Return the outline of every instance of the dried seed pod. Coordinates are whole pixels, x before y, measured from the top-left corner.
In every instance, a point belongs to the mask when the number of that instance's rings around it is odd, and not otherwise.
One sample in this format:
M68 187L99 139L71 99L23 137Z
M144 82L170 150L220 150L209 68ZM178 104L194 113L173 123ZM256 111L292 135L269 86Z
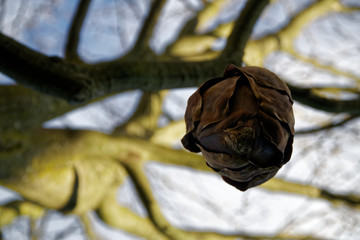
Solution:
M222 78L214 78L203 83L189 99L185 115L187 133L182 140L183 147L193 152L202 152L208 166L221 175L226 182L243 191L263 183L273 177L277 172L291 157L294 132L294 117L292 107L293 102L290 91L286 85L277 75L266 69L258 67L243 67L239 68L233 65L228 65Z

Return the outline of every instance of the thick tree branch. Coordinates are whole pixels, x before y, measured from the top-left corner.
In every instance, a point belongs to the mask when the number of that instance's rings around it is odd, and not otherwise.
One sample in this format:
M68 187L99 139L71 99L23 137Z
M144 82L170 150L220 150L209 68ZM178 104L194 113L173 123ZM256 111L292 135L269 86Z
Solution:
M51 95L60 97L70 102L87 102L95 98L102 97L115 92L133 89L140 89L148 91L154 91L162 89L198 86L204 81L214 77L220 76L228 62L222 61L185 62L177 61L116 61L91 65L74 65L60 59L48 57L36 52L9 38L4 35L0 34L0 52L3 53L0 59L0 70L20 83L40 91ZM337 100L319 96L312 91L311 88L301 88L289 85L293 95L294 99L312 107L326 111L340 113L340 112L358 115L360 111L360 98L353 100Z
M67 41L65 51L65 58L69 60L76 60L78 59L78 55L77 51L79 43L80 38L80 34L83 23L87 14L88 10L91 0L80 0L76 13L73 18L71 26L68 33Z
M237 59L237 63L241 63L242 55L243 57L245 47L247 42L250 37L255 24L262 12L265 7L269 4L269 0L248 0L247 4L236 21L232 32L228 39L226 46L221 55L220 58L228 59L233 61Z
M168 88L173 88L197 86L204 81L212 77L217 76L222 73L228 62L219 62L209 61L205 62L153 61L117 61L92 65L72 64L55 57L48 57L30 49L10 38L0 33L0 51L2 54L0 58L0 71L12 78L19 83L36 90L54 96L62 98L72 103L81 103L116 92L133 89L141 89L147 91L155 91Z
M56 57L48 57L38 52L32 50L12 39L0 33L0 50L1 54L0 61L0 71L12 78L19 83L30 88L58 97L64 98L65 100L77 102L76 97L73 99L74 96L77 96L87 78L84 74L76 70L76 66L67 63Z
M65 101L61 99L39 93L28 89L20 85L4 85L0 87L0 128L2 131L2 136L5 130L17 129L22 132L28 131L35 127L39 126L44 122L62 114L74 108ZM39 104L43 102L47 104Z
M67 210L73 213L83 213L98 206L108 190L107 187L120 184L124 175L124 171L112 158L126 152L127 146L126 142L117 140L111 141L109 136L92 132L87 132L67 130L43 129L42 130L34 131L29 138L28 144L24 150L16 152L6 157L0 156L0 184L16 191L21 194L24 198L37 203L43 207L62 210ZM99 152L104 146L105 148Z
M40 127L42 123L56 116L61 115L74 108L65 101L51 96L45 95L28 89L20 85L5 85L0 87L0 154L0 158L7 156L20 151L27 145L28 136L35 128ZM40 104L45 102L47 104Z
M89 71L92 76L108 81L113 90L117 91L121 89L125 90L130 89L141 89L147 91L154 91L163 89L187 87L192 87L200 85L201 83L210 78L221 75L228 63L227 61L220 62L220 61L185 62L179 61L158 61L130 61L112 62L103 64L93 65Z

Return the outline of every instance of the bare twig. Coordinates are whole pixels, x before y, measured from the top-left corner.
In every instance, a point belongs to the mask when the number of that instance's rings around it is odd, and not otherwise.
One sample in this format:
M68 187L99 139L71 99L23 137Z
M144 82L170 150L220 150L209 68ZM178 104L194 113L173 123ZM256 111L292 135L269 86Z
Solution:
M254 26L260 15L264 9L269 3L269 0L249 0L240 15L236 21L232 32L228 39L227 43L225 48L219 58L223 58L231 60L237 60L240 64L244 52L245 46L252 32Z
M276 178L274 178L269 181L259 186L272 191L276 191L297 194L313 198L317 198L326 200L335 205L340 204L344 204L351 207L355 209L360 209L360 196L356 195L346 194L336 194L324 189L319 188L315 186L298 183L288 181Z
M288 86L291 91L293 98L301 103L317 109L329 112L336 113L348 113L352 115L358 115L359 112L356 110L360 109L360 92L355 93L359 96L357 98L349 100L339 100L320 96L314 92L312 88L303 88L288 84Z
M296 135L300 135L309 134L321 131L327 130L341 126L342 126L346 123L359 117L358 115L352 115L350 116L349 116L340 121L336 122L332 122L322 125L324 126L313 128L305 129L297 131L296 130Z
M73 18L72 23L70 29L68 33L67 41L65 51L65 58L69 60L78 60L78 55L77 51L80 38L80 34L83 23L87 14L88 10L91 0L81 0L79 3L76 13Z
M296 59L302 61L302 62L310 64L318 69L321 69L329 72L335 75L341 76L356 80L358 82L360 82L360 78L357 75L338 69L334 66L321 63L318 59L305 56L296 52L294 48L289 46L289 47L282 46L281 48L284 52L285 51L291 55Z
M68 227L64 229L59 232L57 232L53 238L53 239L57 240L61 240L66 239L77 231L81 228L80 224L80 220L77 218L74 220L73 220L72 224Z
M99 240L101 239L94 230L93 224L92 224L90 219L89 218L88 213L84 213L79 216L84 229L85 235L87 238L85 239L94 240Z
M40 218L37 224L37 228L35 232L35 237L36 235L37 239L41 239L44 238L45 234L45 229L46 229L48 225L47 224L49 223L52 216L52 215L48 209L45 209L43 216Z
M0 29L2 29L3 23L5 16L5 10L6 4L6 0L0 0Z
M151 51L149 46L149 42L151 38L158 19L161 11L166 2L166 0L153 0L149 13L147 17L144 21L142 28L139 34L136 42L134 47L128 56L132 56L136 55L137 57L142 56L147 53Z

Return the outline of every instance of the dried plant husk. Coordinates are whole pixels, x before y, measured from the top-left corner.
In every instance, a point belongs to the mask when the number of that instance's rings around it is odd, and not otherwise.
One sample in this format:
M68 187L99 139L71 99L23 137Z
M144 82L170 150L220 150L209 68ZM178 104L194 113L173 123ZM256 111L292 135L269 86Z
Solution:
M250 66L246 67L237 67L233 65L229 65L224 72L223 77L211 79L203 83L189 99L185 115L186 129L186 134L182 139L182 143L185 148L193 152L202 152L208 166L221 175L225 181L242 191L261 184L273 177L283 165L289 161L292 153L292 146L294 134L294 117L292 107L293 101L287 85L274 73L264 68Z

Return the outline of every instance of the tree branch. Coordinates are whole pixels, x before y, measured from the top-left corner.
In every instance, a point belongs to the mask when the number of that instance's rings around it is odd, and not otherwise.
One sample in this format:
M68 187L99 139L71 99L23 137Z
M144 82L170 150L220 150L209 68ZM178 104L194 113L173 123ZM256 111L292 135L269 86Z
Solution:
M228 62L219 62L209 61L205 62L153 61L115 61L93 65L73 64L58 58L49 57L32 50L12 39L0 33L0 51L2 54L0 58L0 71L12 78L19 83L43 93L62 98L71 103L81 103L116 92L133 89L141 89L147 91L155 91L168 88L188 87L200 85L204 81L212 77L217 76L223 72Z
M78 56L77 49L79 44L81 28L82 28L91 0L80 0L79 4L77 8L76 14L74 15L70 29L68 33L67 41L65 51L65 58L68 60L78 60Z
M116 228L124 230L130 233L140 237L145 238L149 240L169 240L174 238L169 238L158 230L152 223L149 218L143 218L137 215L133 212L127 208L118 205L114 196L109 196L96 211L100 219L109 225ZM252 235L250 236L245 234L233 235L229 235L217 233L203 232L197 232L197 234L201 240L233 240L237 239L250 240L273 239L273 240L290 239L296 240L305 239L317 239L311 236L299 236L280 234L273 236L267 235L269 236L261 235L260 236ZM212 238L208 237L208 236L212 235ZM187 237L183 239L188 239Z
M84 213L79 215L80 220L83 226L86 238L86 239L93 240L99 240L101 239L97 234L94 229L94 227L89 217L88 213Z
M65 129L40 129L42 130L33 131L24 150L12 153L13 154L5 157L0 156L0 184L16 191L25 198L37 203L42 206L48 208L62 210L66 210L72 213L82 214L96 207L107 193L109 186L120 184L125 174L123 169L113 160L114 156L121 156L124 152L126 153L129 145L124 141L118 140L106 135L89 131L76 131Z
M222 0L215 0L211 2L204 2L205 6L199 11L190 19L184 24L175 41L168 45L165 51L165 54L172 57L185 57L187 58L196 56L196 57L200 54L201 56L205 53L211 52L211 47L216 40L214 36L206 34L204 35L200 35L196 34L196 30L203 28L210 20L218 15L222 8L228 1Z
M212 172L200 155L157 145L145 140L124 137L114 138L105 134L89 131L82 131L45 129L33 134L31 141L34 144L28 147L32 150L30 157L27 151L24 156L19 153L13 155L15 157L0 158L1 169L6 169L6 171L0 171L0 183L20 193L25 198L38 203L45 207L58 209L68 202L72 194L75 180L74 168L78 176L77 204L72 212L83 213L97 207L108 193L109 187L118 186L126 174L124 170L118 163L122 163L137 186L145 204L151 204L147 207L153 221L157 221L157 227L168 234L176 234L177 230L167 229L169 223L165 221L158 206L153 205L155 200L141 166L150 159L167 164L174 164L198 170ZM351 195L341 195L310 185L296 183L278 179L273 179L259 186L271 190L297 194L314 198L322 198L334 204L343 203L357 209L360 208L360 197ZM61 199L56 193L63 192ZM31 172L26 170L32 168Z
M313 57L312 58L310 57L304 56L295 51L295 49L290 47L286 48L285 47L281 47L281 49L292 56L296 59L301 61L305 63L309 63L317 69L321 69L329 72L332 74L356 80L356 82L360 83L360 77L354 74L342 70L336 69L336 67L332 65L327 65L322 63L317 59Z
M135 156L131 159L127 158L126 161L121 161L121 162L129 174L134 183L134 184L142 202L147 210L150 219L157 229L166 236L171 239L187 239L191 240L200 239L209 239L204 236L201 238L192 234L192 233L180 230L173 227L165 218L162 214L160 207L157 202L153 194L149 183L143 171L143 164Z
M93 65L89 72L93 76L104 81L106 80L113 90L117 91L121 89L125 90L132 89L141 89L147 91L154 91L164 89L187 87L192 87L200 85L201 83L210 78L221 75L228 63L226 60L222 62L218 61L185 62L179 61L127 61L126 60L119 62L109 62L109 63Z
M151 240L170 240L167 236L163 235L152 223L148 218L144 218L137 215L133 212L127 208L121 206L117 203L115 194L117 189L114 189L104 200L100 206L96 209L96 213L100 219L110 226L127 231L127 232L146 239Z
M133 158L128 158L124 161L121 162L128 172L130 177L133 181L141 200L147 210L149 217L151 221L155 226L158 230L170 239L179 240L183 239L192 240L196 240L200 239L205 240L224 240L247 239L293 239L304 239L304 236L284 236L280 234L275 236L253 236L249 234L243 233L239 233L230 235L226 235L221 233L211 232L205 232L185 231L181 229L176 228L171 225L162 214L160 207L158 203L153 195L150 185L143 171L142 166L143 166L142 162L137 159L134 154Z
M162 106L163 102L166 92L156 91L158 92L144 92L137 107L135 112L127 122L122 125L118 127L113 131L113 135L124 135L141 138L147 139L151 137L157 127L158 119L162 112Z
M360 93L357 93L358 97L356 99L348 100L338 100L330 98L322 97L314 93L313 88L304 88L293 86L295 85L288 84L288 86L294 99L299 102L314 108L328 112L337 113L348 113L352 115L360 115Z
M291 18L287 25L274 34L270 34L265 36L260 39L254 40L249 41L246 47L246 52L243 61L248 65L263 66L263 62L266 57L271 53L277 50L282 50L289 49L293 48L293 42L306 25L318 18L332 11L338 10L338 4L335 3L339 0L330 0L326 1L315 1Z
M303 184L299 183L291 182L277 178L274 178L269 181L259 186L268 190L289 193L297 194L313 198L323 199L328 201L334 204L344 204L352 208L360 210L360 196L348 194L349 195L337 194L333 193L325 189L322 189L315 186Z
M44 208L32 203L24 201L17 200L8 203L2 206L0 206L0 228L1 228L6 225L11 224L16 217L23 216L28 216L33 219L37 219L43 216L45 212Z
M135 55L137 57L142 56L151 51L149 47L149 42L151 38L158 19L161 11L166 2L166 0L153 0L149 13L147 17L144 21L143 25L133 49L128 56L133 56Z
M341 126L342 126L346 123L359 117L358 115L351 115L338 122L334 123L333 122L325 124L323 126L315 128L305 129L296 131L296 135L300 135L309 134L321 131L327 130Z
M20 85L4 85L0 87L0 127L3 136L5 130L17 129L21 132L25 132L39 126L44 122L62 114L74 108L74 106L69 105L66 101L30 90ZM47 104L39 104L43 102Z
M60 59L48 57L32 50L9 38L4 35L0 34L0 51L2 55L0 59L0 70L20 83L45 93L62 98L73 103L81 103L116 92L134 89L141 89L147 91L156 91L161 89L187 87L197 86L206 80L221 75L228 62L219 60L196 62L166 61L116 61L91 65L74 65ZM342 113L348 113L354 115L360 114L360 98L353 100L337 100L324 97L314 94L311 88L301 88L290 85L289 86L295 100L315 108L330 112Z
M27 89L20 85L4 85L0 87L0 149L0 158L6 158L10 155L23 150L27 144L27 136L35 129L41 126L42 123L56 116L61 115L74 108L65 101L51 96L46 95ZM47 104L40 104L45 102Z
M48 57L38 52L32 50L12 39L0 33L0 50L1 54L0 61L0 71L12 78L19 83L30 88L58 97L63 98L67 100L76 102L76 96L73 100L74 95L75 97L83 87L83 83L87 76L76 70L75 66L67 63L56 57Z
M233 63L241 63L242 55L243 57L245 47L247 42L250 37L253 30L255 24L262 12L265 7L269 4L269 0L248 0L247 4L236 21L232 32L228 39L227 43L225 48L219 58L229 59L230 62L237 61Z
M186 131L185 127L185 123L183 119L178 121L173 121L166 125L166 126L156 129L150 139L150 141L156 144L162 145L170 147L176 142L174 141L179 141Z
M334 204L337 203L342 203L354 208L360 209L360 196L356 195L343 195L329 192L325 189L322 189L314 186L298 183L288 181L277 178L272 178L272 179L258 187L266 189L273 191L277 191L285 193L292 193L310 197L315 198L319 198L327 200ZM206 165L202 156L197 154L189 153L182 150L177 150L162 146L150 143L147 147L144 141L142 145L144 150L149 151L148 158L162 163L169 164L173 164L181 166L185 166L195 170L214 172Z

